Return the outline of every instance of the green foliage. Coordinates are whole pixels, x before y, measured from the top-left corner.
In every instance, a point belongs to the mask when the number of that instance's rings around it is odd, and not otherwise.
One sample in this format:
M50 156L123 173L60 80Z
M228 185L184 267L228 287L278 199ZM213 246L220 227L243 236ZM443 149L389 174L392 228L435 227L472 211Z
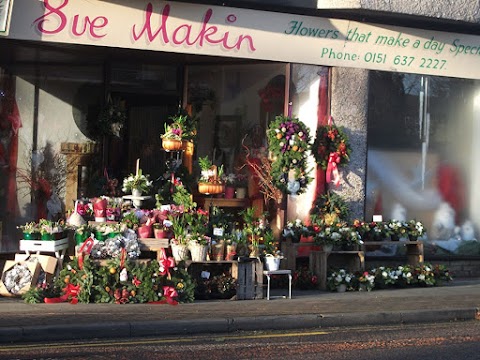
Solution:
M198 162L201 171L205 171L209 170L212 166L213 165L212 161L206 156L204 157L199 157Z
M327 169L330 154L337 154L338 158L338 165L341 166L349 163L351 150L347 136L343 127L338 127L332 124L329 125L319 126L317 129L314 143L312 147L312 152L318 165L325 170Z
M339 195L331 191L327 191L326 193L318 197L315 201L310 211L310 215L313 221L311 222L321 220L322 223L326 223L327 225L331 225L339 221L343 221L347 220L350 210L347 204L343 198Z
M272 161L272 169L271 173L275 187L276 187L284 193L296 194L300 194L305 191L306 187L311 180L308 174L311 170L307 170L307 156L310 149L310 139L309 130L307 126L297 118L293 118L279 115L271 122L267 131L268 148ZM298 182L299 189L294 190L294 187L289 187L289 182L293 183Z
M39 303L43 303L45 298L60 297L61 293L60 289L48 285L44 287L42 286L31 287L27 292L22 295L22 299L27 303L32 304Z

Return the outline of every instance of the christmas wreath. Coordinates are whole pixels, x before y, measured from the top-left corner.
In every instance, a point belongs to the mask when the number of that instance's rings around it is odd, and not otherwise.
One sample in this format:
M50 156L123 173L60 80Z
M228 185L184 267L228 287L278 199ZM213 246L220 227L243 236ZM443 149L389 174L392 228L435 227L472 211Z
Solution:
M112 136L121 137L121 131L127 120L127 114L125 102L117 98L113 99L110 95L100 110L96 119L88 123L90 136L96 139L100 139L104 136Z
M334 125L331 116L327 125L318 126L312 152L315 158L316 162L322 169L327 170L327 182L329 182L330 174L336 171L337 166L341 166L346 164L349 162L351 149L349 143L348 137L345 132L343 127L338 127ZM339 179L335 176L334 182L338 183Z
M303 192L311 179L308 175L307 166L307 153L310 149L310 139L309 130L304 123L297 118L293 118L279 115L270 124L267 133L269 156L272 162L272 175L275 186L285 193L294 194L299 194Z

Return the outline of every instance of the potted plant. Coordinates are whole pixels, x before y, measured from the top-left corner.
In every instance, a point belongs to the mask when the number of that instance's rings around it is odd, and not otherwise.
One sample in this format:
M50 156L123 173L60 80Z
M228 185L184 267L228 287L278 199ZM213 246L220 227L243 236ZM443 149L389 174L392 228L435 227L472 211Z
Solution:
M203 194L219 194L224 192L225 188L224 184L222 180L223 174L223 165L219 167L213 165L210 159L206 156L199 158L199 165L201 170L201 174L198 183L198 191Z
M279 249L279 244L274 235L272 229L268 229L263 233L264 247L263 253L265 254L264 261L266 270L271 271L275 271L279 269L281 259L283 259L283 255Z
M348 290L353 290L353 281L356 275L350 273L343 269L339 269L341 270L331 272L327 279L327 286L331 291L344 292Z
M165 219L160 222L153 223L153 227L154 237L157 239L169 239L171 236L171 228L172 224L169 220Z
M49 220L45 219L40 219L38 223L42 241L43 240L54 240L53 231L53 222Z
M22 231L24 240L36 240L40 239L40 230L38 224L34 222L30 222L26 223L26 224L16 227Z
M248 176L245 174L241 173L237 173L236 175L235 173L235 197L241 199L247 197L248 189Z
M409 238L410 241L417 241L419 237L421 237L426 234L426 230L423 224L419 221L414 220L410 220L405 223L405 225L406 233Z
M188 260L189 256L187 233L186 234L187 225L186 220L183 213L175 213L168 216L168 219L171 223L171 229L173 233L173 237L170 241L170 245L174 259L178 264L178 262Z
M89 225L88 224L84 224L76 228L74 238L75 236L75 241L77 246L80 245L85 242L87 238L91 236L93 228Z
M227 199L231 199L235 197L235 190L236 176L233 172L228 174L224 174L222 178L222 180L225 184L225 192L224 197Z
M142 196L142 193L148 193L152 187L152 182L149 178L149 175L144 175L140 168L136 174L131 174L123 180L122 192L126 193L131 193L133 196L138 197Z

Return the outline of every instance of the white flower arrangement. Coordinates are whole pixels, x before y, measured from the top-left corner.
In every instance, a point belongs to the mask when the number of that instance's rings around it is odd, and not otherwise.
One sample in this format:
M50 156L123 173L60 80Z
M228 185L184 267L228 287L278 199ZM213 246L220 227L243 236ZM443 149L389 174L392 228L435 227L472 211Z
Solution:
M133 189L137 189L143 192L148 192L152 187L153 182L149 180L149 175L143 175L143 174L140 168L136 175L131 174L123 180L122 191L125 193L130 193Z

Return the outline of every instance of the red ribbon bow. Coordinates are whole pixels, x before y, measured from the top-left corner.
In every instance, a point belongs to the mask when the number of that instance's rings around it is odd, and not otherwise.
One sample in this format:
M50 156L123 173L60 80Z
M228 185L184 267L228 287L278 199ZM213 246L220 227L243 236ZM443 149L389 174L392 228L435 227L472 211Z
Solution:
M78 295L80 291L80 285L74 285L70 283L63 289L64 294L62 296L54 298L44 298L44 302L50 304L55 303L59 303L63 302L70 301L71 304L77 304L78 302Z
M166 275L170 276L170 274L169 269L175 267L175 260L171 257L167 257L166 254L165 249L161 249L160 252L160 259L158 260L159 264L159 271L160 275Z
M330 181L333 181L334 185L338 187L340 183L340 177L337 164L340 163L341 159L339 154L335 152L331 152L333 153L330 153L326 172L326 179L327 183L330 183ZM333 175L333 180L332 178Z

